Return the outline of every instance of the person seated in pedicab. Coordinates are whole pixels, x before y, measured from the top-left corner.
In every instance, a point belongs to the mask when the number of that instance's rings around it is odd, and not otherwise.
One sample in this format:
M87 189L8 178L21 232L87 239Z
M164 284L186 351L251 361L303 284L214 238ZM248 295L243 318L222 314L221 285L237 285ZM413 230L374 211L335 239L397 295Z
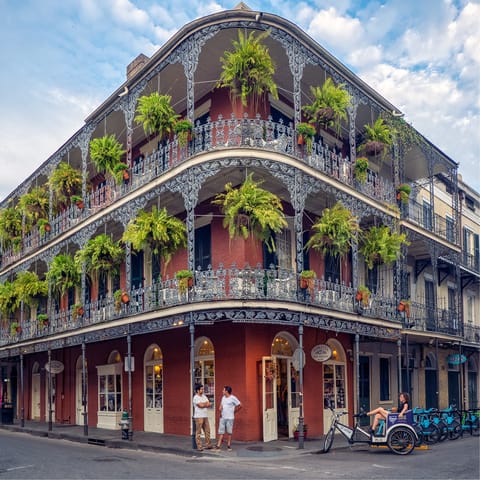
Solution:
M374 420L371 429L371 433L374 434L379 424L380 420L386 420L389 413L398 412L398 418L402 418L407 410L409 409L409 397L408 393L403 392L399 394L399 403L397 409L393 408L391 412L381 407L372 410L367 413L368 416L374 415Z

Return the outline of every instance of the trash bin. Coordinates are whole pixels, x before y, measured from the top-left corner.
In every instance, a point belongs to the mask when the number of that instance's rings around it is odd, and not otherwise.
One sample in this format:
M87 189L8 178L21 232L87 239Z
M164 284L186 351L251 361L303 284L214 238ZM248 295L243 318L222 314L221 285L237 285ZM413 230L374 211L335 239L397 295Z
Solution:
M0 421L3 424L13 424L13 413L14 415L13 409L13 405L11 404L3 404L1 408L0 407L1 412Z

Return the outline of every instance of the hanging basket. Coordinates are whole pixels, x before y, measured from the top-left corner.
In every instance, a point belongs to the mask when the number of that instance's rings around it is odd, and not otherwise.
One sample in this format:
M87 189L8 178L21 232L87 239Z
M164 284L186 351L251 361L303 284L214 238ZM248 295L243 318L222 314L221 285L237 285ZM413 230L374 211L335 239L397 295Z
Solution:
M123 293L121 297L121 299L122 303L127 304L129 303L130 299L129 300L129 295L127 293Z

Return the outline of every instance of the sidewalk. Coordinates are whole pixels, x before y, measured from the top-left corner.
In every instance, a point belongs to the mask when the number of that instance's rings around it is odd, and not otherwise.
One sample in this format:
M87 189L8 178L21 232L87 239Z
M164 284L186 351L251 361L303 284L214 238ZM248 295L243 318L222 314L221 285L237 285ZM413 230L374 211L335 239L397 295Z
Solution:
M260 441L242 442L233 440L232 445L233 451L227 451L225 444L221 451L211 450L198 451L192 447L192 437L186 436L145 432L141 431L133 432L132 440L122 440L122 432L118 430L112 430L88 427L88 435L84 435L84 426L73 425L53 424L52 431L48 431L48 423L44 422L25 421L25 426L21 427L19 423L9 424L0 424L0 429L57 439L63 439L75 442L84 443L112 448L123 448L156 452L164 452L187 456L213 456L234 457L272 457L290 455L299 455L316 453L322 450L323 444L323 437L304 440L304 449L298 449L298 442L291 439L276 440L266 443ZM337 442L337 448L349 446L346 442Z

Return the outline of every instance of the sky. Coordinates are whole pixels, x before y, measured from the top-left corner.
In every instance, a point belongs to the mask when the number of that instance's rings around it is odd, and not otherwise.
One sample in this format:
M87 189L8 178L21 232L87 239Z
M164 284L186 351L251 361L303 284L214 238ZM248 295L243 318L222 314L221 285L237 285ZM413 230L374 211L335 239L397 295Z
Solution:
M186 23L213 12L234 8L239 1L191 0L0 0L0 164L3 168L0 177L0 202L83 126L85 118L125 81L127 65L140 53L150 56ZM405 114L404 119L460 165L459 172L469 186L480 192L480 0L294 0L245 0L250 9L277 14L295 23L344 64Z

